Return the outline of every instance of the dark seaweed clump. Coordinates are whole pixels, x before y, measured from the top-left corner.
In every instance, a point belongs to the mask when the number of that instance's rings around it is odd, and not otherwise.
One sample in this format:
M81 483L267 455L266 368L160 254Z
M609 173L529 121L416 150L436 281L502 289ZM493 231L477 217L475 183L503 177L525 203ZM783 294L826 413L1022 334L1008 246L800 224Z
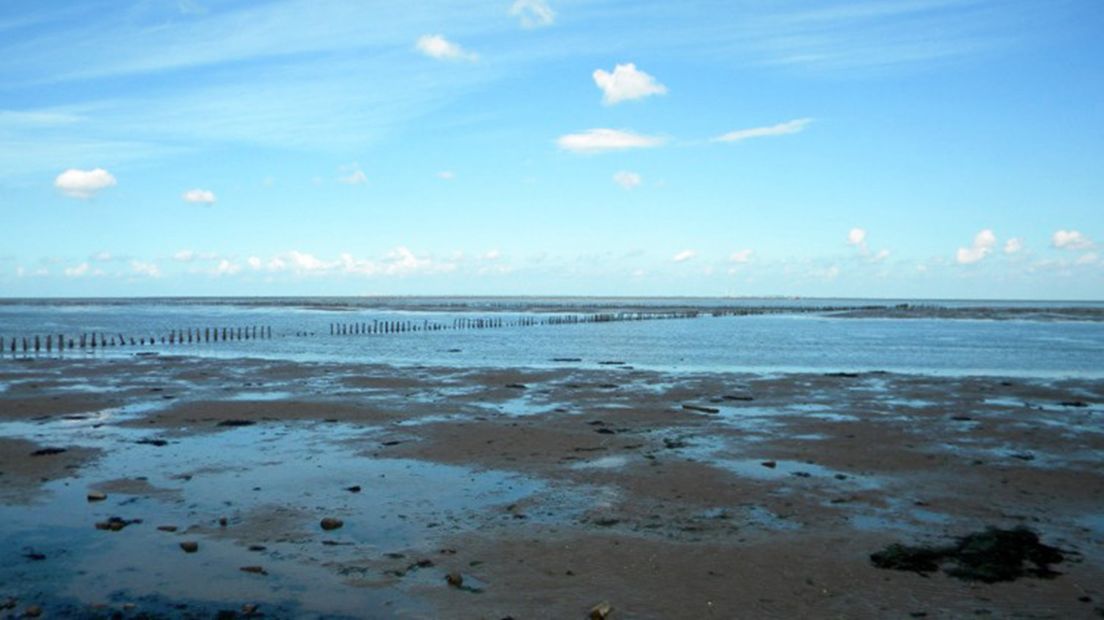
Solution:
M878 568L925 573L937 572L941 567L949 575L963 580L990 583L1012 581L1022 577L1052 578L1060 574L1051 569L1050 565L1062 562L1065 558L1059 549L1041 543L1037 534L1028 528L1003 529L990 527L982 531L959 538L954 545L936 546L911 546L894 543L869 557Z

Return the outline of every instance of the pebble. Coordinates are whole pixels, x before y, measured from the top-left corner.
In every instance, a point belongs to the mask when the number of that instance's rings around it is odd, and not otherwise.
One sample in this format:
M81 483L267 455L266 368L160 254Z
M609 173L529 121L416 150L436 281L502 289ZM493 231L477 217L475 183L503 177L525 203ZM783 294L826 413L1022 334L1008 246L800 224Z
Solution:
M613 609L612 605L608 602L603 601L594 606L590 611L589 616L590 620L604 620L609 617Z
M244 572L262 575L267 575L268 573L263 567L255 565L248 566L244 566L239 569Z
M42 615L43 611L42 607L37 605L30 605L25 609L24 614L27 617L38 617Z
M107 495L105 493L97 491L90 491L87 495L87 501L91 502L102 501L107 499Z
M777 466L777 462L770 460L772 461L765 461L761 463L762 466L773 469Z
M348 487L344 490L346 490L353 493L358 493L362 490L360 486L359 485L355 485L353 486Z
M173 532L177 531L178 527L173 525L163 525L157 527L158 530L166 532Z
M191 541L185 541L179 543L180 548L187 553L195 553L199 547L197 542Z
M463 584L463 577L460 573L456 572L451 572L446 575L446 581L448 585L456 588L460 588Z
M320 523L321 528L328 531L340 528L343 526L343 521L336 518L328 517L322 519Z

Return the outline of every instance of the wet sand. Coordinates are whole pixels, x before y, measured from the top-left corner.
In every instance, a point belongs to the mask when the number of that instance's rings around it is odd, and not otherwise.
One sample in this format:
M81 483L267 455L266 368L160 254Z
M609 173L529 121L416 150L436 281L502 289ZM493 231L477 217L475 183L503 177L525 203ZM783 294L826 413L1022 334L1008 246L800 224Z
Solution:
M268 617L312 615L433 618L585 618L594 605L608 600L614 618L952 617L1099 618L1104 601L1104 380L913 376L882 373L765 375L655 372L616 363L535 370L494 370L161 357L129 359L5 360L0 366L0 544L5 558L0 573L0 615L39 605L49 614L143 613L203 617L253 604ZM875 568L868 557L891 543L937 543L991 526L1027 526L1066 554L1056 577L990 584ZM95 529L112 516L131 523L118 531ZM326 516L344 522L337 530L319 527ZM445 581L450 572L462 575L460 588ZM182 551L180 542L197 542L195 553Z

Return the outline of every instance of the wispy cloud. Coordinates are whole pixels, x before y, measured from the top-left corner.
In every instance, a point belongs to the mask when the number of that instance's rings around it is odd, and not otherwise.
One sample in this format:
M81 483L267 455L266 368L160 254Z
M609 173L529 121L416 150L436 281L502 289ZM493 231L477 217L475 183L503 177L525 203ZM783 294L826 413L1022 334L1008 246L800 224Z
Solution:
M736 142L754 138L787 135L801 132L812 122L812 118L800 118L769 126L750 128L737 130L723 134L712 139L715 142Z
M519 18L522 27L527 28L536 28L549 26L553 24L555 20L555 13L545 0L515 0L510 9L510 14Z
M216 203L216 196L212 191L203 189L196 188L187 191L182 195L182 199L186 202L196 204L201 204L210 205Z
M676 263L682 263L691 260L697 256L697 251L690 249L686 249L679 252L672 256L672 261Z
M643 181L642 176L638 173L627 171L618 171L613 176L613 182L626 190L631 190L641 185Z
M557 144L560 149L576 153L589 154L611 151L656 147L664 144L664 138L639 134L629 131L604 128L595 128L579 133L564 135L557 139Z
M595 83L603 93L603 103L607 105L614 105L620 102L641 99L649 96L667 94L667 88L648 73L637 69L634 63L617 64L612 73L601 69L593 71L593 79Z
M744 249L732 253L729 258L729 261L736 264L746 264L750 261L754 253L752 249Z
M1057 230L1052 237L1052 245L1056 248L1070 250L1082 250L1094 248L1094 244L1090 238L1077 230Z
M340 167L341 176L337 177L339 182L348 185L360 185L368 183L367 175L362 171L358 165L353 164Z

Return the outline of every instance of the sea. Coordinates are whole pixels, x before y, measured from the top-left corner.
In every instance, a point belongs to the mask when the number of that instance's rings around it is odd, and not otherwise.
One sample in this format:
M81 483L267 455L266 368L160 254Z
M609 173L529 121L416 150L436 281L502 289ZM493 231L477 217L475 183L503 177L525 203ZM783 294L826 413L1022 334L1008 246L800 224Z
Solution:
M740 372L759 373L883 371L935 375L986 375L1062 378L1104 378L1104 302L748 298L390 297L374 298L322 297L242 298L0 299L0 342L5 360L39 357L126 357L138 355L180 355L219 358L258 358L308 362L342 362L461 367L599 367L614 361L640 368L677 372ZM847 316L848 309L890 309L910 307L909 316ZM77 345L59 351L54 340L46 351L46 336ZM1079 309L1070 315L1049 311ZM226 338L210 340L211 330Z

